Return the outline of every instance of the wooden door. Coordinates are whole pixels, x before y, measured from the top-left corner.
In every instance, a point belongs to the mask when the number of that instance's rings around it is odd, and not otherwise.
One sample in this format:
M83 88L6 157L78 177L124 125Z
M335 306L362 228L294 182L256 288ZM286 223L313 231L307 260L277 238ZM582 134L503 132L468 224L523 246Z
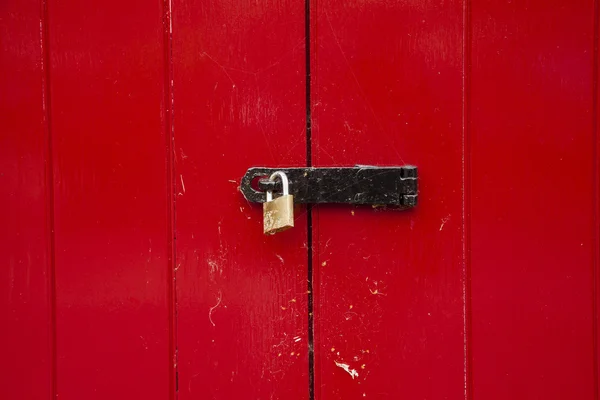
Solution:
M599 1L332 1L223 1L179 0L89 3L73 1L7 1L0 5L0 167L2 240L0 246L0 398L5 399L377 399L597 399L598 392L599 141L598 137ZM349 205L297 206L295 229L270 237L262 235L262 207L246 202L238 189L244 172L252 166L351 166L357 164L388 165L414 164L419 168L419 205L404 211Z

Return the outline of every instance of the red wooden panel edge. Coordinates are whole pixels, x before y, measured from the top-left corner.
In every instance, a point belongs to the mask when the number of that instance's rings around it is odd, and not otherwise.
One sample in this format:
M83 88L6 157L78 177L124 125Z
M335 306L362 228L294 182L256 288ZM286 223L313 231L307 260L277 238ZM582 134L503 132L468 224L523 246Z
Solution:
M346 399L398 397L463 399L464 395L464 290L465 286L462 181L462 68L463 2L351 2L318 1L311 3L311 41L313 129L313 158L316 166L367 164L382 165L415 164L419 167L420 191L419 205L414 210L399 212L361 207L319 206L315 210L313 221L313 263L315 270L315 397L319 399Z
M165 111L168 106L168 69L165 65L165 11L163 2L150 5L143 1L89 3L49 0L48 5L49 23L52 150L54 170L54 204L57 341L57 389L60 399L131 398L163 399L174 396L172 325L172 226L168 221L169 199L167 148L170 131Z
M0 137L0 244L0 398L53 399L54 375L52 302L51 198L51 169L48 162L47 101L45 94L45 46L44 39L45 23L42 1L5 1L0 8L0 119L2 123Z
M177 327L179 399L195 399L199 396L221 399L239 398L300 400L308 398L307 290L306 217L301 207L297 209L295 228L269 238L262 233L262 209L260 205L247 203L239 191L240 180L247 168L254 166L303 166L305 162L304 4L293 0L272 3L178 0L173 2L174 117L177 195L176 215L177 293Z
M600 86L599 82L600 70L600 0L594 0L593 18L594 30L593 55L593 95L593 121L594 163L594 218L592 238L595 244L593 266L594 287L593 289L595 298L594 311L594 343L595 355L594 359L595 379L594 395L595 399L599 399L600 371L599 367L600 361L600 350L599 346L600 340L599 322L600 316L599 312L600 308L600 219L600 134Z
M592 104L594 51L593 2L531 1L524 2L473 2L471 12L473 26L470 98L471 182L471 260L473 395L487 399L524 399L534 397L592 399L596 397L594 310L594 260L597 249L596 197L597 159L593 150L597 145L592 121L596 106ZM568 189L557 189L556 182L567 182Z

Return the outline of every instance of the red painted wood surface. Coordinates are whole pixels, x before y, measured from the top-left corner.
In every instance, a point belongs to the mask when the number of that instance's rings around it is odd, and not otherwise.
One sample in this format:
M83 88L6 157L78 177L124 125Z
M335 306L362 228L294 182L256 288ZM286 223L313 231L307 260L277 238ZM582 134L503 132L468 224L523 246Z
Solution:
M45 130L43 54L40 24L42 9L39 1L17 1L4 2L0 7L0 226L0 334L0 399L50 399L52 387L52 350L50 276L49 200L46 183L47 151Z
M464 334L463 307L465 278L462 257L462 92L462 6L460 2L425 2L391 3L317 1L312 3L312 66L313 157L315 166L366 164L381 165L415 164L419 169L420 189L419 206L413 211L389 211L364 207L320 207L315 209L314 226L315 311L316 399L352 399L375 398L464 399Z
M594 59L593 82L593 124L593 139L596 143L592 143L594 154L594 190L593 219L594 223L592 235L592 242L595 249L593 271L595 281L594 282L595 308L594 312L595 322L593 326L595 337L595 363L594 365L596 374L595 379L595 385L597 389L600 381L600 371L598 366L600 363L600 350L598 344L600 341L600 334L598 327L600 323L598 310L600 310L600 294L598 289L600 286L600 275L597 270L600 264L600 134L599 136L600 128L600 1L594 2L594 51L593 55Z
M169 213L166 147L171 132L165 123L165 108L167 73L164 62L163 11L158 3L150 4L144 1L107 1L96 3L73 1L50 1L48 5L49 20L51 132L54 167L54 211L56 298L57 394L60 399L88 399L127 398L166 399L173 395L171 377L174 356L171 352L169 323L173 306L169 296L171 284Z
M262 232L262 207L246 203L238 189L241 178L249 166L305 165L305 87L304 8L301 2L285 1L276 4L188 0L173 2L174 119L177 192L177 331L179 394L181 400L203 398L226 399L308 399L306 215L298 208L295 229L273 237L265 237Z
M594 363L593 301L594 254L599 245L594 199L598 176L593 152L598 143L593 128L594 2L487 2L472 2L472 38L470 84L468 92L470 141L468 191L471 235L470 248L472 308L471 325L473 392L474 398L497 399L517 398L572 399L596 399Z
M310 1L308 48L304 2L231 2L190 0L86 3L49 1L4 2L0 7L0 349L0 399L123 399L127 398L302 399L410 398L421 399L594 399L598 397L599 219L598 1L382 1ZM420 168L420 204L410 212L346 206L315 206L311 218L298 206L295 229L272 237L262 236L262 207L246 203L237 189L242 175L251 166L414 164ZM311 125L307 125L306 84L310 84ZM310 342L309 312L314 316L314 348ZM306 55L313 75L307 82ZM314 369L309 370L311 347L314 351Z

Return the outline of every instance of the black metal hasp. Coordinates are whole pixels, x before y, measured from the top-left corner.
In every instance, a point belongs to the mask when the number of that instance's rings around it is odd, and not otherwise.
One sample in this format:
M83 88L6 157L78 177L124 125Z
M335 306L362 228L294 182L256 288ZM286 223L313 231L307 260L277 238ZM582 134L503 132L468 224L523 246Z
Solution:
M309 203L313 204L332 203L340 203L362 205L384 205L402 208L409 208L417 205L417 166L390 166L386 167L358 165L354 167L308 168L276 168L254 167L249 169L242 179L240 189L246 199L251 202L263 203L266 199L266 190L281 192L281 181L269 181L268 177L275 171L282 171L288 176L290 193L294 196L294 203ZM254 189L253 184L260 190Z

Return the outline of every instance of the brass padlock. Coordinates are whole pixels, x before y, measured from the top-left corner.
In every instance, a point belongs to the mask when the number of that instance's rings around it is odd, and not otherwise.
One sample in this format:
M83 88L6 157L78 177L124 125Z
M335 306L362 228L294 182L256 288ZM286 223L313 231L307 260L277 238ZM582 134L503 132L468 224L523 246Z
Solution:
M280 197L273 199L273 191L266 191L266 201L263 205L263 222L264 234L271 235L288 229L294 227L293 196L289 194L289 183L286 174L281 171L275 171L269 178L270 181L274 181L276 177L280 177L283 189Z

